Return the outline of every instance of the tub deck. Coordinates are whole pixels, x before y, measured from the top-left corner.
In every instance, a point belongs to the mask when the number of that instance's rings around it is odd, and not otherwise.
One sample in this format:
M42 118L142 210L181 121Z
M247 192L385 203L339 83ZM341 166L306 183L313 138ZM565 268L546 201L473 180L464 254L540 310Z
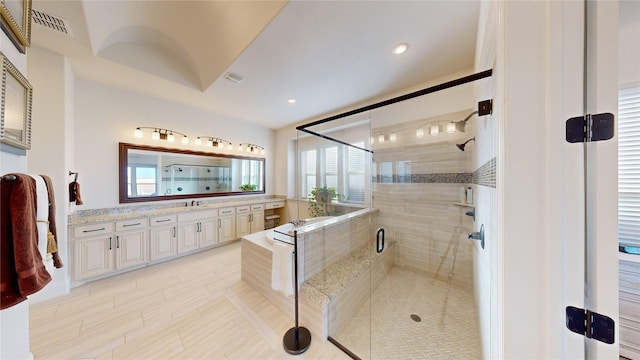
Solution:
M328 224L317 223L310 225L311 229L299 233L299 246L304 246L304 280L299 291L299 315L300 325L309 329L314 337L319 336L324 342L329 335L339 332L342 328L368 299L372 290L371 286L376 286L382 281L393 265L393 252L395 248L390 241L388 250L380 254L375 253L375 241L369 238L369 217L353 216L340 221L331 218ZM294 306L294 296L285 297L282 293L271 288L271 271L273 251L273 243L267 239L267 231L244 236L241 241L241 277L284 312L293 318Z

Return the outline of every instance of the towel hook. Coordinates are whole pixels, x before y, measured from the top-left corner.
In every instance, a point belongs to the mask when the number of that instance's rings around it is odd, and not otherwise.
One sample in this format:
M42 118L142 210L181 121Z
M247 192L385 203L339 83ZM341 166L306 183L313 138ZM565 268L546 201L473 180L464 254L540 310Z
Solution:
M75 175L74 178L73 182L77 182L77 179L79 174L76 172L69 171L69 176L74 175Z

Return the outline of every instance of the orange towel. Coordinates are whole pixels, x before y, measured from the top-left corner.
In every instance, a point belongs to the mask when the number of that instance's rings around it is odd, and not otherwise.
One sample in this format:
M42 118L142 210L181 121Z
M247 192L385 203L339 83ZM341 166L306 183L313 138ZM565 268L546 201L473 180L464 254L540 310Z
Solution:
M1 181L0 188L0 220L2 224L0 232L0 309L5 309L26 300L26 297L40 290L52 280L44 265L38 247L38 236L36 220L36 186L35 179L28 175L22 174L10 174L16 177L15 181Z

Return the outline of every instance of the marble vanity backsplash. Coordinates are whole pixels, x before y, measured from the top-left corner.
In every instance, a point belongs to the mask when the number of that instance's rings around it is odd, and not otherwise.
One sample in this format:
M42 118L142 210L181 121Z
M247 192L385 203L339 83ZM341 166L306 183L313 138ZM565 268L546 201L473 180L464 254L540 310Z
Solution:
M130 218L159 215L170 213L175 213L189 211L195 211L232 206L237 206L255 203L274 201L286 200L286 196L268 195L258 195L240 199L238 198L209 199L205 200L199 199L194 200L194 206L191 206L191 200L167 203L146 203L142 205L121 206L119 207L82 210L78 210L73 213L68 215L68 222L70 225Z

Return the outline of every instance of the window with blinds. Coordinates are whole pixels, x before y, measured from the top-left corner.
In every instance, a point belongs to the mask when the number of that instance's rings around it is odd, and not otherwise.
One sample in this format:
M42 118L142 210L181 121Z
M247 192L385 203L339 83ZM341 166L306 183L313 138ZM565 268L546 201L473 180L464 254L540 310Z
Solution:
M640 253L640 83L633 86L624 88L619 90L618 129L618 213L619 245L632 248Z
M301 198L307 198L314 187L325 186L335 188L340 197L341 202L365 203L365 154L363 150L354 148L349 146L339 145L341 146L321 147L305 150L301 152L301 176L303 180L301 184L300 192ZM362 148L364 146L364 142L360 142L352 145Z

